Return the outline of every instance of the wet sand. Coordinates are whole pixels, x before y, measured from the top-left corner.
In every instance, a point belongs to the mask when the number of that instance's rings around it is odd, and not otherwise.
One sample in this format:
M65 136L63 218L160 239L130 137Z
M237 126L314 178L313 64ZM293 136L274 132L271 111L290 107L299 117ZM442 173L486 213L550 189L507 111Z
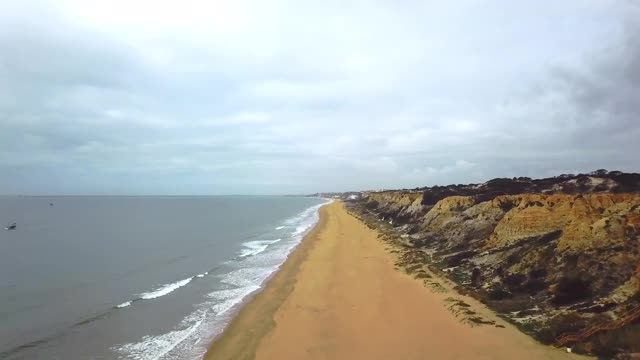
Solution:
M509 324L498 318L480 304L453 292L437 293L424 286L422 282L394 269L394 258L374 231L349 214L340 202L335 202L320 209L320 222L296 249L262 291L242 309L220 338L215 341L205 356L205 360L240 359L499 359L577 359L582 357L553 348L541 345ZM445 299L450 296L465 299L476 311L505 328L486 325L473 327L464 323L447 309Z

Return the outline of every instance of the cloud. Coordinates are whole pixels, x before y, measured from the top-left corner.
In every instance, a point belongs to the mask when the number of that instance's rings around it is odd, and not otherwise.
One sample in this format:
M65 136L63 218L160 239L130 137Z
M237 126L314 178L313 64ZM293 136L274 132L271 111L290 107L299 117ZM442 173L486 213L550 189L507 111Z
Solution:
M639 9L632 1L569 1L544 6L537 2L461 1L454 4L410 1L401 5L390 1L348 3L333 1L186 1L181 3L140 1L24 1L0 6L0 193L201 194L236 193L282 193L377 188L394 188L477 181L497 176L542 176L601 168L638 170L633 154L639 151L640 38Z

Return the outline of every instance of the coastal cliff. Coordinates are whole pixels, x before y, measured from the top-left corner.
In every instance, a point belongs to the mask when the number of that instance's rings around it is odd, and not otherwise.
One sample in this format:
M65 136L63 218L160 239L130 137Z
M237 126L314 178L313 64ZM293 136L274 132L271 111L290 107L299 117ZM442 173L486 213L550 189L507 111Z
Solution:
M600 170L586 175L564 175L552 178L534 180L527 178L495 179L482 184L444 186L409 190L370 192L351 204L352 208L394 234L403 245L407 267L425 265L454 281L460 291L476 297L507 319L542 342L553 343L560 335L580 332L591 327L614 322L640 305L640 175ZM597 332L568 344L578 351L606 356L627 352L640 352L640 321L634 320L614 330Z

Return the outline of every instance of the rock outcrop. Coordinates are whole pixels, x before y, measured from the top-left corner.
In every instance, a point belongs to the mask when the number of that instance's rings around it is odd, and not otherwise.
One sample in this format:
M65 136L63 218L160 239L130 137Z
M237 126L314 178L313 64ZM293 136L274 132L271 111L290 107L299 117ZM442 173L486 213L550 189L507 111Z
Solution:
M461 185L393 191L371 192L352 205L357 210L393 224L396 233L403 239L408 252L424 253L430 256L412 256L420 262L430 258L428 265L441 271L459 284L460 289L470 293L540 340L549 343L563 333L580 330L597 323L615 320L619 315L640 304L640 175L600 170L587 175L564 175L554 178L533 180L528 178L495 179L483 184ZM578 350L607 355L613 345L607 344L609 334L601 334L575 345ZM637 345L615 343L619 350L640 351L640 340Z

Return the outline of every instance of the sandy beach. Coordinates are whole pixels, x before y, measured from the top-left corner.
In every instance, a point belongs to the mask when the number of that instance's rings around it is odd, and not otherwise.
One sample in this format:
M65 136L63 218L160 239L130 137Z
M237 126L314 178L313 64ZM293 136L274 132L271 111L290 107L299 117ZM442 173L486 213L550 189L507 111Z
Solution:
M382 241L377 238L377 233L349 214L341 203L335 202L320 209L320 221L291 255L263 290L242 309L223 334L213 344L205 356L206 360L242 359L576 359L581 357L551 347L543 346L494 315L479 303L450 291L435 292L420 281L394 268L394 258ZM446 299L452 296L463 299L475 310L498 325L472 326L463 322L447 309Z

